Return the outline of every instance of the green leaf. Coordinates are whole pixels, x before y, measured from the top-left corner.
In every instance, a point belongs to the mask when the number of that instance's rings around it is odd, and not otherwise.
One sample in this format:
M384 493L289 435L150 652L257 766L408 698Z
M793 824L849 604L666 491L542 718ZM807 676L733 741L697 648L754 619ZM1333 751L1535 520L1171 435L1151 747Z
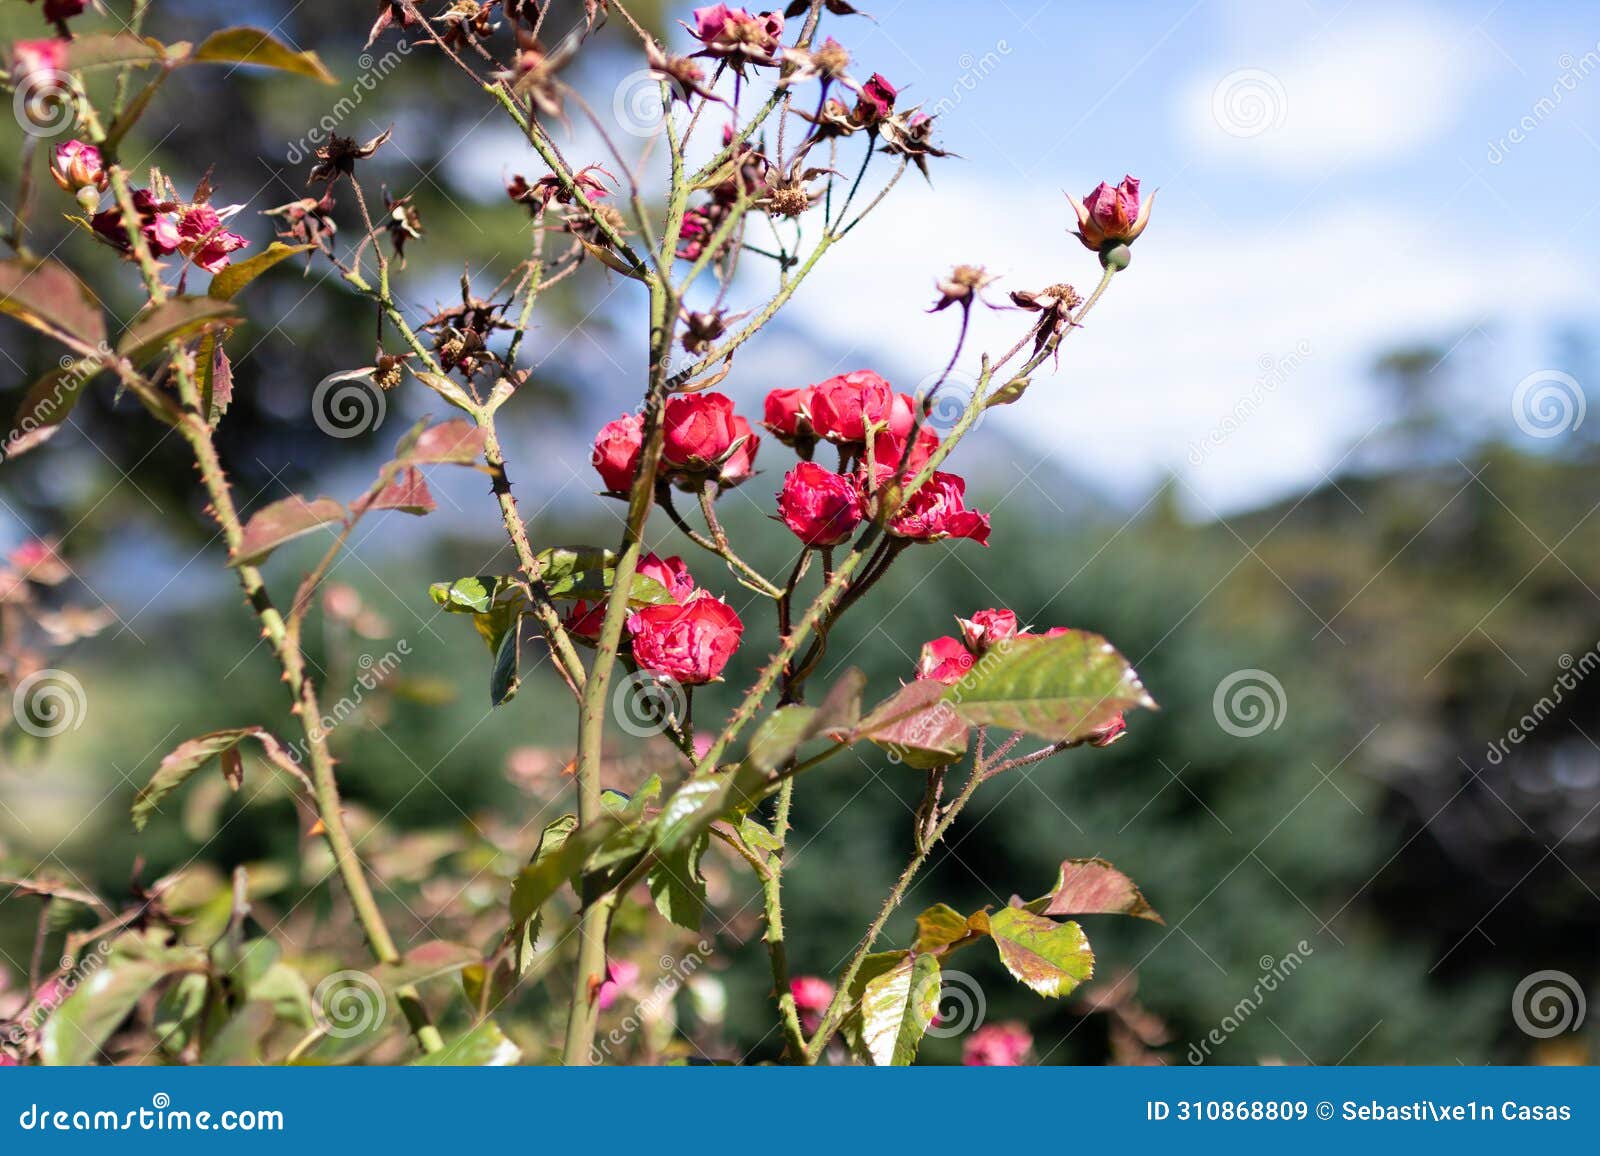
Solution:
M414 1061L412 1066L515 1066L522 1058L522 1050L509 1039L493 1020L485 1020L463 1036L450 1042L440 1051L426 1055Z
M259 727L243 727L217 731L185 741L163 758L149 782L138 793L132 806L132 819L136 829L143 830L152 814L158 811L160 802L169 794L180 786L211 759L232 750L246 738L256 738L268 749L269 755L287 756L275 738Z
M165 1051L174 1056L182 1052L197 1032L210 988L209 978L203 973L186 974L165 990L157 1002L152 1020L152 1033Z
M282 261L317 248L311 244L291 246L275 241L266 250L245 260L232 262L212 277L207 293L208 297L220 301L230 301L249 284Z
M914 1060L920 1041L936 1015L940 985L940 968L932 954L896 953L899 961L864 982L859 1005L860 1047L864 1059L878 1066L906 1066Z
M646 876L646 882L659 913L671 922L690 931L698 932L705 915L707 900L705 880L700 876L700 861L710 838L703 834L660 857Z
M577 875L592 852L596 850L623 825L612 815L602 815L580 828L572 818L573 826L564 834L558 834L552 846L547 849L545 843L551 839L552 831L567 823L571 817L565 817L546 828L539 848L529 865L523 868L514 879L510 902L511 933L514 942L529 927L544 905L562 886Z
M251 1000L242 1005L222 1025L205 1045L202 1051L202 1062L208 1066L257 1066L262 1063L261 1044L276 1022L275 1010L269 1002Z
M777 768L788 761L811 731L817 712L816 708L792 703L778 709L761 723L751 738L745 758L747 764L764 774Z
M414 376L450 404L468 413L477 413L477 404L468 392L451 377L426 371L413 371Z
M41 1032L41 1060L47 1066L80 1066L93 1063L104 1043L127 1017L144 995L173 971L172 965L164 961L122 959L114 957L75 990L46 1020Z
M323 64L315 51L294 51L264 30L247 27L237 27L216 32L205 39L194 53L194 61L205 62L251 64L308 77L329 84L336 83L336 79Z
M987 921L978 917L970 919L945 903L939 903L923 911L916 919L918 933L914 950L922 952L938 951L965 938L974 931L987 932Z
M1099 635L1076 630L1055 637L1021 636L995 646L957 683L944 690L944 703L971 725L1023 730L1052 742L1083 739L1129 708L1155 706L1128 661Z
M34 383L19 406L3 448L7 460L41 444L55 433L74 408L82 391L104 367L98 359L69 359Z
M1099 858L1067 859L1061 863L1057 881L1051 892L1027 907L1042 915L1122 914L1164 924L1164 920L1151 906L1133 881L1107 861Z
M1064 997L1093 975L1094 957L1086 938L1076 922L1059 923L1018 907L1006 907L989 915L989 929L1002 962L1015 978L1041 996Z
M491 706L498 707L513 698L520 687L520 615L504 632L492 667L489 687Z
M948 765L960 759L966 752L969 727L962 717L943 701L945 685L931 680L918 680L905 685L866 716L849 735L852 740L867 739L889 752L894 758L910 767L922 769Z
M323 496L311 501L297 494L265 506L251 516L244 527L243 539L230 562L231 566L256 565L262 562L278 547L291 540L327 525L343 522L346 516L345 508L335 500Z
M520 976L531 963L533 951L539 932L542 915L538 906L528 907L528 895L521 891L524 885L520 874L514 882L510 905L512 923L506 938L514 945L516 971ZM577 815L566 814L546 826L541 835L540 841L530 861L530 867L555 854L578 827Z
M541 565L540 577L552 597L566 599L602 600L608 596L615 583L615 568L617 556L614 551L597 547L574 546L547 548L536 555ZM630 586L629 599L631 605L667 604L675 601L669 591L656 580L636 573Z
M135 318L118 342L117 353L137 363L155 357L170 340L185 340L210 326L236 323L241 319L230 303L200 296L181 296L171 298L161 304L148 307Z
M430 585L429 593L433 600L449 612L482 614L490 612L495 606L516 599L526 600L514 576L474 576L447 582L436 582Z
M103 346L106 334L101 307L92 292L62 263L49 259L33 262L17 259L0 260L0 310L51 336L65 335L87 346Z

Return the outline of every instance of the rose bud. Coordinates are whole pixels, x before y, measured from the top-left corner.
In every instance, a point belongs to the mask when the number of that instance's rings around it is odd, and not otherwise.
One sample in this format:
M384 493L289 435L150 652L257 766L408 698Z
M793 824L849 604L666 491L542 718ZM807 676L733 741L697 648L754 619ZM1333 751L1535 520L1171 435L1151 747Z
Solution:
M791 992L803 1026L808 1031L815 1031L820 1025L821 1017L833 999L835 989L831 983L817 976L796 976L791 981Z
M68 41L62 39L47 39L43 40L19 40L12 45L12 83L19 88L23 80L31 74L65 70L67 62Z
M812 462L801 462L786 475L778 500L779 514L786 526L808 546L821 547L839 545L848 539L864 517L864 508L859 488L853 477L836 473Z
M1124 715L1120 712L1108 722L1101 727L1096 729L1086 740L1088 745L1099 748L1107 747L1126 735L1127 727Z
M813 444L816 439L809 411L813 398L812 386L788 389L775 389L769 392L764 403L764 426L785 445Z
M627 621L634 659L642 669L669 677L684 685L704 684L717 679L738 647L743 629L742 621L732 607L711 595L702 592L685 603L647 606L633 613Z
M624 493L629 491L637 474L642 446L642 418L636 414L628 414L607 424L597 435L592 453L591 462L600 475L608 493Z
M896 403L896 395L887 381L871 370L858 370L831 378L813 387L811 422L817 434L836 444L863 446L867 436L867 427L890 424ZM911 414L908 408L904 415L904 425L909 431Z
M1012 611L1000 609L991 609L975 612L970 619L957 618L963 638L970 649L980 654L993 644L1011 639L1018 634L1018 619Z
M1015 1022L986 1025L976 1030L963 1043L963 1065L968 1066L1020 1066L1027 1057L1033 1046L1033 1039L1025 1026Z
M971 668L975 661L974 655L959 638L944 636L924 644L920 653L915 676L916 680L928 680L951 684L959 682Z
M79 140L73 140L57 145L53 151L50 169L52 177L63 191L74 193L89 189L99 192L107 188L108 178L103 166L102 155L97 147Z
M858 100L855 112L856 120L864 127L872 127L892 114L898 90L880 74L874 73L858 91Z
M957 475L936 471L929 480L906 504L904 509L888 523L887 530L891 535L914 541L935 541L949 537L971 539L986 546L991 528L988 515L966 508L964 503L965 481Z
M1141 234L1147 225L1155 194L1141 204L1138 180L1129 175L1114 189L1102 181L1083 203L1068 195L1078 220L1077 236L1086 247L1103 254L1119 245L1129 244Z
M652 553L644 556L637 565L636 572L640 575L654 580L664 587L675 601L684 601L695 591L695 582L681 557L675 556L663 559Z
M733 419L735 446L721 464L717 480L722 489L731 489L752 477L755 456L761 440L754 432L749 421L742 416L736 414Z
M737 436L733 402L728 396L718 393L680 395L669 399L665 407L662 461L671 469L699 473L709 472L725 457Z

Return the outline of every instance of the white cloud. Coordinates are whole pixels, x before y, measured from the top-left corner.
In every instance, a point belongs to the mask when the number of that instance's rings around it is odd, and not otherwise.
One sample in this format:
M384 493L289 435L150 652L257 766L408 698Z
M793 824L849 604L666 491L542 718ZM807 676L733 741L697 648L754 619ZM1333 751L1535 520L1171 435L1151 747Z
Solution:
M1179 89L1177 112L1182 127L1198 151L1230 163L1254 164L1290 176L1320 175L1336 167L1351 169L1403 155L1443 133L1455 123L1486 62L1484 45L1460 26L1431 15L1387 13L1337 20L1321 31L1278 47L1258 49L1247 59L1239 49L1214 62Z
M1314 482L1381 418L1365 385L1372 359L1395 343L1453 337L1474 325L1511 330L1592 295L1595 278L1551 246L1493 247L1449 217L1367 200L1307 215L1276 236L1218 232L1173 191L1164 195L1149 231L1134 248L1134 262L1063 350L1060 372L1042 371L1021 404L992 411L988 419L1017 439L1124 494L1136 494L1171 470L1181 475L1202 503L1235 508ZM786 315L852 350L838 367L807 366L819 374L877 363L904 389L941 367L952 345L958 314L921 312L934 298L932 279L954 262L977 261L1006 276L990 295L1068 279L1086 293L1099 273L1097 263L1066 231L1068 206L1055 190L1010 190L941 177L938 191L910 185L819 266ZM974 367L977 351L1006 349L1027 327L1029 314L978 309L965 366ZM1527 369L1507 347L1506 395ZM1265 365L1282 363L1279 384L1261 388ZM1202 444L1219 431L1228 435L1209 449Z

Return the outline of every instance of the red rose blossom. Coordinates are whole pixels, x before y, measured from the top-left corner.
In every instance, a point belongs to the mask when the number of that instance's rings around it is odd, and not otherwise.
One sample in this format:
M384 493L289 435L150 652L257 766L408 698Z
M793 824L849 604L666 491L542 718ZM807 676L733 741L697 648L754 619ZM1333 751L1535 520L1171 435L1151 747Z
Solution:
M932 476L889 523L887 528L890 535L915 541L935 541L947 538L966 538L987 546L990 529L990 521L988 515L966 508L964 503L965 481L958 475L935 471Z
M698 685L716 680L738 647L744 626L735 610L726 603L702 591L685 603L647 606L633 613L627 621L634 659L642 669L669 677L685 685Z
M64 191L75 193L87 187L103 192L108 183L108 177L104 170L102 155L97 147L79 140L71 140L58 145L53 150L50 169L53 178Z
M967 646L976 653L981 653L994 643L1004 641L1016 636L1018 632L1018 619L1012 611L1001 609L990 609L976 612L969 618L957 618Z
M662 460L669 469L705 473L722 460L738 436L733 401L721 393L699 393L676 396L668 400L664 413L664 433Z
M915 675L915 679L937 681L948 685L959 682L971 668L976 659L960 638L944 636L924 644L920 653Z
M811 422L810 409L813 399L813 387L770 390L765 400L763 424L781 441L790 446L803 441L814 441L815 437Z
M152 256L160 258L178 251L182 240L172 214L176 206L169 202L157 202L149 189L133 190L131 199L140 219L141 232ZM96 214L90 222L95 233L125 253L132 251L120 208L114 207Z
M193 260L195 265L209 273L215 274L228 264L230 254L248 245L248 241L242 236L224 229L222 218L210 205L197 204L188 207L181 213L177 226L181 251Z
M621 493L629 491L637 474L642 446L642 418L636 414L628 414L609 423L601 429L595 440L591 460L608 492Z
M721 488L728 489L738 485L747 480L754 472L754 458L761 442L747 419L736 414L732 420L736 446L721 465L718 475L718 482Z
M858 370L831 378L813 387L811 406L811 422L818 435L840 445L860 445L865 443L868 425L897 427L901 436L909 432L912 422L912 412L909 406L899 407L894 391L887 381L871 370Z
M769 65L778 62L784 16L774 12L751 13L744 8L729 8L725 3L693 9L694 26L679 21L704 47L699 55L728 61L736 71L741 71L746 64Z
M853 477L836 473L813 462L800 462L786 475L783 487L778 496L779 513L786 526L808 546L835 546L847 540L863 519L864 509L859 487Z
M872 126L892 114L898 90L880 74L874 73L859 90L856 111L856 119L865 126Z

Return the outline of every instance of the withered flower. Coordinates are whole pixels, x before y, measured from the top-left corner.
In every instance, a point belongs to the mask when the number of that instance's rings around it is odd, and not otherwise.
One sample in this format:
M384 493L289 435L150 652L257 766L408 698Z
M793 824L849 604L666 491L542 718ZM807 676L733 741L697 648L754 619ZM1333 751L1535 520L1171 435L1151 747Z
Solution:
M682 100L687 106L691 95L726 104L725 100L705 85L705 73L691 57L669 55L652 41L645 44L647 63L652 74L668 84L669 100Z
M327 144L317 149L315 154L319 162L308 177L308 183L314 183L320 180L331 186L340 176L353 177L356 161L370 158L387 142L393 131L391 127L363 144L357 144L354 139L333 134Z
M960 304L964 311L969 310L974 300L982 300L981 291L997 279L981 266L966 264L953 266L951 272L936 282L940 297L928 312L939 312L954 304Z
M731 314L720 308L708 311L698 312L684 310L682 315L685 329L681 339L681 344L686 352L697 355L707 350L725 334L730 324L748 315L749 310Z
M866 15L844 0L824 0L824 6L828 12L834 15L844 16L854 14ZM810 7L810 0L795 0L785 9L784 16L788 19L793 19L807 12Z
M1036 354L1050 342L1074 324L1070 312L1082 303L1082 298L1070 284L1058 283L1039 291L1015 291L1010 294L1011 300L1022 309L1043 314L1035 327L1034 353Z
M678 21L703 47L699 55L724 61L736 72L742 74L747 65L773 65L781 62L781 38L785 17L772 12L752 13L742 8L731 8L722 3L693 10L694 26Z
M399 354L387 354L380 349L376 357L372 377L373 382L386 392L397 387L402 382L404 363L415 354L409 351Z
M282 219L276 234L279 239L298 245L312 245L330 253L337 226L331 215L335 203L331 193L325 193L322 198L305 198L262 212ZM308 254L307 265L309 270L310 258Z
M419 214L409 196L391 198L386 190L384 194L386 211L385 226L396 255L403 269L405 262L404 247L408 239L421 239L423 229Z
M534 210L546 208L552 201L562 206L574 204L574 198L556 175L551 173L531 183L518 173L507 184L507 194L513 201L530 206ZM601 175L616 183L616 178L600 164L594 163L586 166L573 174L572 184L592 203L608 196L610 192L600 179Z
M931 139L934 118L912 109L904 113L889 116L879 124L878 131L884 142L884 152L905 157L916 166L925 178L929 178L927 157L941 158L956 155L933 145Z
M807 189L808 183L823 175L833 174L835 170L815 167L801 168L805 153L798 153L781 178L769 182L762 196L755 201L755 206L774 216L790 218L798 217L823 198L824 189Z
M397 26L403 30L419 22L417 17L401 0L379 0L379 14L371 27L365 47L370 48L380 35L392 26Z
M489 38L498 25L492 18L495 0L483 4L477 0L457 0L435 19L447 25L447 29L440 35L440 42L452 48L465 48L475 41Z
M562 87L557 75L574 57L578 46L576 41L565 42L554 52L546 52L539 40L519 27L516 31L518 48L511 71L496 73L496 79L507 81L516 95L527 97L538 114L565 120Z
M864 126L858 123L851 108L843 102L834 98L826 98L814 114L797 109L793 113L815 126L815 131L812 135L813 142L852 135Z
M850 52L829 36L820 47L810 50L794 47L784 49L783 54L784 63L792 68L779 83L787 86L812 80L820 80L825 87L836 79L856 87L845 72L850 62Z
M434 337L434 350L446 371L459 370L469 380L486 366L498 363L498 358L487 349L488 338L497 330L513 328L500 316L508 303L483 300L472 295L469 279L464 275L461 283L462 303L442 310L422 324L421 328Z

